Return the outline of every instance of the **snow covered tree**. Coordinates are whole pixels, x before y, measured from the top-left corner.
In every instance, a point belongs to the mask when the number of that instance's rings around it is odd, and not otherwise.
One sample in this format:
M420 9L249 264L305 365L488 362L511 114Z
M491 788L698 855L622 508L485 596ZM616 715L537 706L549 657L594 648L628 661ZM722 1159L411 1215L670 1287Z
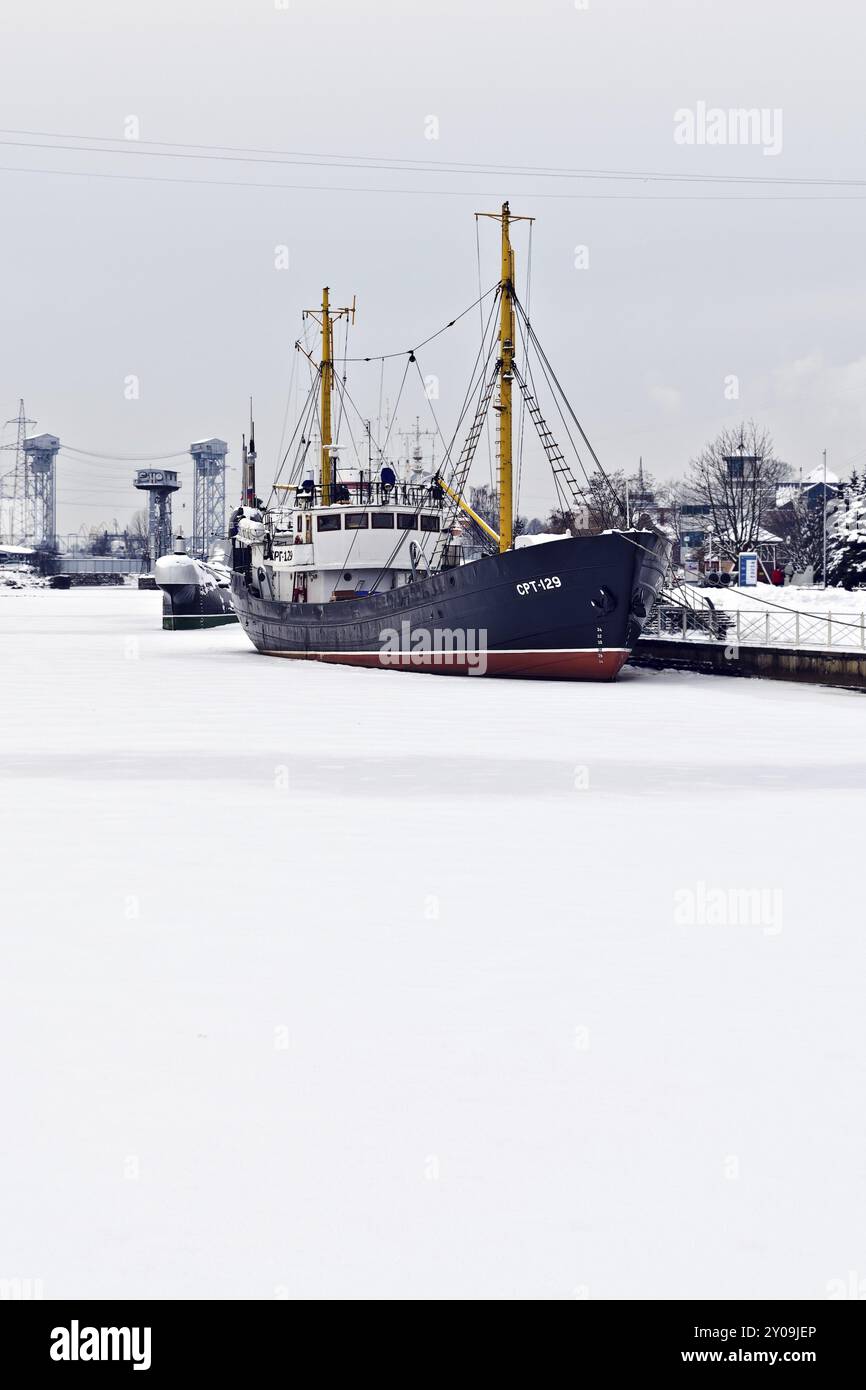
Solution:
M810 504L809 498L800 493L791 501L767 514L766 521L767 528L785 541L787 555L796 571L805 571L809 566L813 569L816 579L820 579L823 561L823 530L824 526L823 507Z
M851 590L866 584L866 475L859 478L855 474L838 499L830 504L828 515L828 584Z
M604 473L600 468L596 468L584 481L579 481L579 489L585 502L589 533L593 534L603 530L621 527L627 524L625 499L627 494L626 476L622 470Z

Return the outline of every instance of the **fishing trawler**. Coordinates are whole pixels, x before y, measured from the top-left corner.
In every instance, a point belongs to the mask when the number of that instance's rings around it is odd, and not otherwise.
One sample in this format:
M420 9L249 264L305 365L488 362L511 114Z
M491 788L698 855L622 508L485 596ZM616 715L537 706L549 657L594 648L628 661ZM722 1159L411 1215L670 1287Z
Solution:
M354 308L332 308L326 287L320 309L306 311L321 330L321 358L315 368L290 480L276 483L268 506L257 497L255 427L243 447L243 495L230 525L233 605L247 635L261 654L386 669L549 679L610 681L616 677L639 636L664 579L670 542L648 523L614 529L565 537L523 547L514 542L514 385L518 388L551 468L560 504L577 512L587 497L542 415L529 371L517 361L516 335L519 330L527 358L532 350L549 383L559 385L516 292L511 224L519 220L505 203L492 217L501 223L501 276L488 293L493 299L465 407L443 465L428 478L403 479L381 456L377 467L344 467L333 433L332 400L346 398L334 359L334 324L354 316ZM471 507L463 494L489 409L497 415L498 529ZM575 430L598 470L602 468L573 412L565 400ZM318 460L308 464L316 406L318 410ZM475 414L456 458L458 433L473 402ZM417 362L415 349L407 353L407 371Z

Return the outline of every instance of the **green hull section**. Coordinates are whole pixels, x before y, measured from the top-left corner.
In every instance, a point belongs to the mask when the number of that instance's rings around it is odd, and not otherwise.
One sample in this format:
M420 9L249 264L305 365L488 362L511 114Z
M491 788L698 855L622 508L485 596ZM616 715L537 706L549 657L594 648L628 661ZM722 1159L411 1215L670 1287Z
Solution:
M191 630L209 628L239 621L235 612L225 612L217 614L204 614L169 616L163 615L163 629L168 631L179 630Z

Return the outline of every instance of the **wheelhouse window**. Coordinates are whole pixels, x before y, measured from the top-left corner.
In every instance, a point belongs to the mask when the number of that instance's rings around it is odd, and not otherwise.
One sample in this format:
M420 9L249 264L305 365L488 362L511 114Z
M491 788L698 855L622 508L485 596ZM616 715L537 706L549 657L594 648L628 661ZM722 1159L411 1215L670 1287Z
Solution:
M417 529L417 519L415 515L410 513L397 513L397 528L403 530L410 530Z
M335 531L341 529L341 515L338 513L327 513L317 516L317 531L322 532Z
M352 530L368 529L369 523L367 512L347 512L345 515L345 529Z
M372 529L394 529L395 525L394 514L390 512L373 512L371 515Z
M432 532L439 532L440 528L440 520L438 516L432 515L424 515L422 514L420 518L421 526L421 531Z

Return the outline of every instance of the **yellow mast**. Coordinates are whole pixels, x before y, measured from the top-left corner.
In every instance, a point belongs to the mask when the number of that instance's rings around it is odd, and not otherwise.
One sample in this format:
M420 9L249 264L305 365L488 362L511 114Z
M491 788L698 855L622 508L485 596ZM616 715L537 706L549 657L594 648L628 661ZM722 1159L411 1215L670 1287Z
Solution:
M322 350L321 373L321 477L322 505L327 506L331 503L332 431L331 411L332 365L332 343L331 320L329 308L329 288L324 287L322 297Z
M345 316L355 323L355 299L352 306L332 310L329 300L329 288L325 287L322 292L321 323L322 336L320 424L321 434L321 493L323 506L331 505L333 485L332 395L334 382L333 369L333 321ZM309 314L315 321L318 316L319 310L304 310L304 318Z
M513 543L513 462L512 395L514 349L514 310L513 306L514 258L509 235L510 212L507 200L502 206L501 219L501 259L500 348L501 362L500 385L500 436L498 481L499 489L499 553L507 551Z
M511 215L508 201L502 204L501 213L484 213L475 215L493 218L501 222L500 379L498 474L499 506L499 551L504 552L510 549L513 543L513 436L512 391L514 359L515 318L514 313L514 254L510 238L510 226L513 221L533 221L533 218Z
M453 490L441 477L437 475L436 482L445 494L476 523L483 532L498 546L500 541L500 536L487 523L462 497L459 493Z

